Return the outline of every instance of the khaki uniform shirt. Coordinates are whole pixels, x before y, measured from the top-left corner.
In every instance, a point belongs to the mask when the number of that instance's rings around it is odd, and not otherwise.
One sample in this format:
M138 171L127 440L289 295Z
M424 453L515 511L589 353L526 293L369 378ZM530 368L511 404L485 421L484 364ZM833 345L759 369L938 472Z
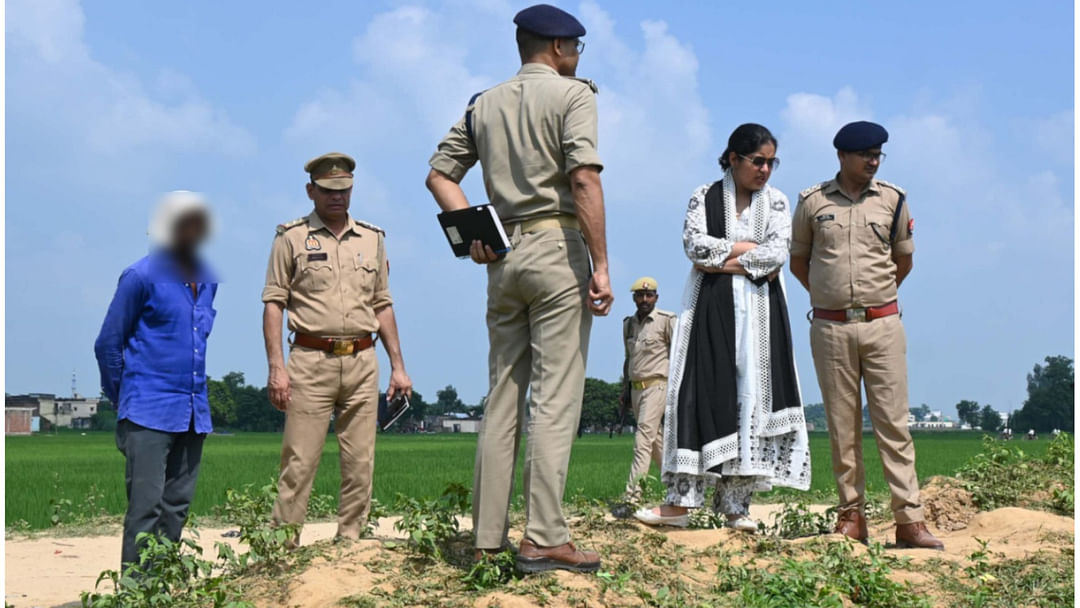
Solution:
M623 333L628 367L629 381L639 381L658 377L667 378L669 369L669 354L677 317L674 313L658 309L654 310L640 322L636 313L624 318Z
M897 299L896 270L894 256L910 255L914 252L913 225L906 200L897 221L895 236L890 239L895 209L905 192L898 187L880 180L872 180L856 200L849 199L834 179L802 191L792 221L792 239L791 256L809 258L809 277L811 305L817 308L837 310L885 305Z
M335 237L314 211L304 218L278 226L278 234L273 241L262 298L263 302L280 302L288 310L288 330L323 337L353 337L378 331L379 324L375 317L375 311L392 304L388 286L388 267L382 230L351 218L340 239Z
M464 117L453 126L429 161L430 166L458 183L479 159L483 170L485 188L490 202L503 222L561 214L576 215L568 174L578 167L589 165L603 168L597 152L597 110L594 85L589 81L560 76L552 67L535 63L524 65L515 77L484 92L473 102L471 120L473 136L469 136Z

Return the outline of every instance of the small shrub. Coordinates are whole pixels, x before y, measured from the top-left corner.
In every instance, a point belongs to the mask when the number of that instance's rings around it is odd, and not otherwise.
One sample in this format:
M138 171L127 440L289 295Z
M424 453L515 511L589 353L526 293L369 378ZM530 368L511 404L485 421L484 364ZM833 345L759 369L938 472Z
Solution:
M122 573L109 569L99 576L93 592L82 592L81 601L83 608L123 608L146 607L204 608L249 608L250 603L234 599L237 595L224 576L214 574L214 564L202 558L202 548L192 539L183 539L176 543L153 534L141 533L137 539L142 545L139 564L130 567ZM98 593L96 588L105 580L111 581L113 593Z
M104 493L95 485L91 485L86 494L77 504L71 499L61 496L62 491L59 475L54 474L54 497L49 499L50 509L50 522L52 526L87 523L105 515L106 511L102 505L105 498Z
M515 556L509 549L496 554L488 555L474 563L467 573L461 579L466 586L475 591L486 591L504 585L514 579L516 575L516 569Z
M958 476L972 496L980 510L989 510L1009 506L1040 507L1069 515L1075 512L1072 497L1074 486L1073 460L1074 448L1072 436L1062 434L1052 440L1043 459L1029 457L1019 446L1012 446L989 437L984 438L982 452L971 458L958 472Z
M764 528L767 533L786 539L791 539L831 533L834 508L822 513L815 513L803 502L798 503L785 503L779 513L775 516L773 524Z
M425 556L440 559L444 557L443 548L448 541L458 535L459 531L457 516L470 508L469 490L458 484L449 484L439 498L432 500L420 500L399 494L396 509L401 512L401 517L395 524L395 529L407 535L409 546Z

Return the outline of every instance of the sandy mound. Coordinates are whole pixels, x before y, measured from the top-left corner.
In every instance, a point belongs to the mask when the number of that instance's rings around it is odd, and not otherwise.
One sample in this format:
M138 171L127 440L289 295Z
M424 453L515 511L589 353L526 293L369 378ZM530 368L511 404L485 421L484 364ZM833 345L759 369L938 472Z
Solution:
M351 596L372 601L371 591L395 592L394 581L415 584L426 584L425 567L410 565L405 551L387 549L382 543L398 537L390 519L384 519L376 531L379 538L340 546L327 543L334 533L334 523L307 525L302 536L304 544L323 543L325 550L303 572L274 581L256 581L250 600L263 607L321 608L338 605L339 599ZM119 554L119 540L114 536L70 538L43 537L8 541L5 546L6 564L6 602L16 608L78 606L79 592L92 589L99 570L112 566ZM977 538L989 542L995 559L1023 558L1041 550L1056 550L1073 544L1074 519L1049 513L1018 508L1005 508L972 516L964 529L933 529L946 544L946 552L888 549L889 553L911 558L915 562L939 558L960 563L980 547ZM596 529L575 531L575 536L583 546L603 550L611 541L634 535L643 552L654 542L676 545L697 561L680 565L689 578L712 576L718 554L709 552L715 548L730 552L727 559L739 560L740 555L750 555L757 539L726 530L701 530L651 529L633 522L608 521ZM549 594L544 606L603 606L607 603L600 578L559 572L547 586ZM472 597L473 605L483 607L521 608L539 605L530 597L499 590ZM222 538L223 529L203 529L200 542L211 556L214 541L223 540L235 545L235 540ZM884 523L872 527L872 540L889 545L892 541L893 524ZM895 571L894 580L918 583L928 580L917 571ZM755 505L752 514L761 521L769 522L777 507ZM809 550L817 538L789 541L793 550ZM937 521L960 522L960 515L946 519L936 510ZM460 576L462 571L449 571L450 576ZM854 551L867 551L857 544Z
M961 486L957 480L948 477L936 476L929 479L921 489L921 497L924 507L927 520L938 529L944 531L952 531L966 528L969 522L977 513L972 494Z

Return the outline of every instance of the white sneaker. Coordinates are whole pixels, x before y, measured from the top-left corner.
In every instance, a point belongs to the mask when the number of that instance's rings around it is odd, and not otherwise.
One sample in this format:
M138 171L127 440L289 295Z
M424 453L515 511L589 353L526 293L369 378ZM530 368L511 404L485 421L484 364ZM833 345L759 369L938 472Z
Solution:
M745 532L756 532L758 529L758 523L746 516L741 516L738 518L733 520L729 519L726 522L726 526L733 529Z
M689 527L689 514L685 514L674 516L666 516L655 513L652 509L646 508L642 508L634 513L634 517L643 523L654 526L662 525L674 527L685 528Z

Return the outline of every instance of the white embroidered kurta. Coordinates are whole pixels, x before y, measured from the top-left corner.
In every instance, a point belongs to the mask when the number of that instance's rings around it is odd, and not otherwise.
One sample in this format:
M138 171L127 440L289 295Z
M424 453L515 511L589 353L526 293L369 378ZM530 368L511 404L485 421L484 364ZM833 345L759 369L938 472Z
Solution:
M736 275L732 277L739 418L737 432L709 443L700 450L679 449L676 436L679 395L692 323L703 274L693 268L687 283L682 311L673 341L664 435L665 439L663 473L668 479L676 475L755 477L755 491L762 491L778 486L809 489L809 446L801 403L773 412L770 357L768 284L757 286L747 277ZM719 268L729 258L734 244L743 241L759 243L756 248L737 258L753 279L760 278L782 268L788 257L791 229L790 207L784 194L769 185L753 194L750 206L736 216L734 186L729 174L725 175L723 193L727 235L723 238L708 235L706 225L705 196L712 184L702 185L692 194L684 226L684 248L689 259L696 265ZM708 471L719 466L720 474Z

